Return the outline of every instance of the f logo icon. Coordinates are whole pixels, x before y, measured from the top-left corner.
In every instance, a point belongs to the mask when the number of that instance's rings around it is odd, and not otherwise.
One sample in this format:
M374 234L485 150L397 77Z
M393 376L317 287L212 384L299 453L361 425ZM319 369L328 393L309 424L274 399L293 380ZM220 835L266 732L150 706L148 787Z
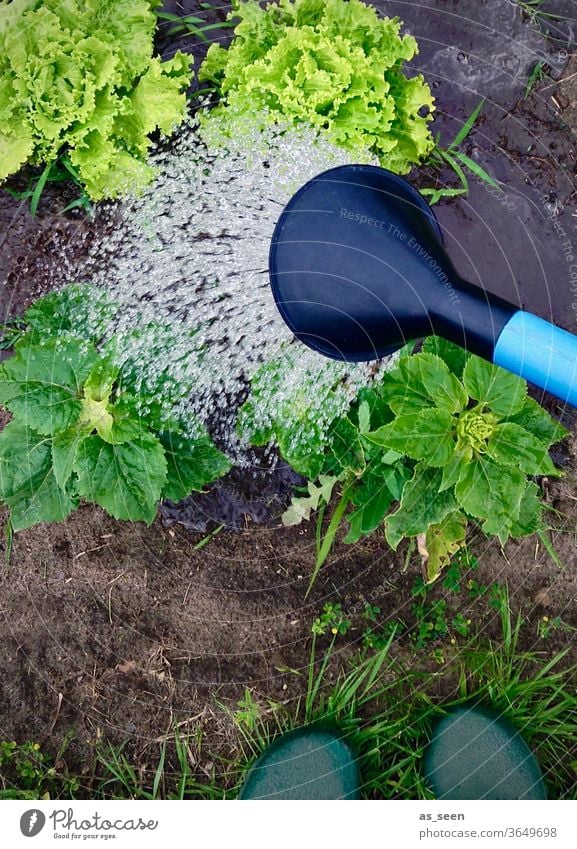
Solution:
M20 828L23 835L29 837L33 837L39 834L44 827L46 819L45 814L40 810L36 809L32 809L25 812L20 819Z

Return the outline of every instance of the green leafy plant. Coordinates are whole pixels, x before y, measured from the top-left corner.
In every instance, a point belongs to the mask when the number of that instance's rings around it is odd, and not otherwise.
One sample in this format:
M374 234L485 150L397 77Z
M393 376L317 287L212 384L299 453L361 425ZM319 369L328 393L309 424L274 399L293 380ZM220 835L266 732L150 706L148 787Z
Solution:
M168 136L186 117L186 89L190 81L192 58L179 53L166 62L152 55L158 0L31 0L0 1L0 182L26 164L45 167L34 191L40 191L59 159L62 164L69 163L92 201L140 190L153 179L154 169L146 162L153 130Z
M57 757L53 760L43 753L38 742L28 741L18 745L15 741L0 741L0 800L17 799L46 799L61 796L73 798L81 785L78 777L70 776L64 768L56 769L70 741L69 737L64 740Z
M556 476L560 474L549 457L548 448L567 434L566 429L551 418L527 393L525 381L475 356L467 356L464 365L459 350L433 337L426 342L422 353L401 362L397 371L384 378L383 389L389 405L395 414L393 421L365 435L386 451L401 450L416 463L413 475L404 490L399 508L387 520L385 525L388 542L395 549L403 537L425 534L425 545L428 549L429 577L434 577L454 544L462 542L461 528L469 518L479 523L486 534L497 536L503 545L509 537L532 534L543 527L538 486L531 478L538 475Z
M524 95L526 99L539 81L542 81L547 75L548 64L543 60L539 60L534 66L528 77Z
M312 634L318 636L323 636L329 632L334 636L338 635L345 636L352 624L350 620L345 617L341 604L329 602L325 604L321 615L315 619L311 627Z
M103 295L100 302L82 287L73 287L36 302L25 314L22 326L10 327L15 353L0 366L0 402L12 413L12 419L0 434L0 498L10 509L11 524L16 531L38 523L64 520L82 501L97 503L117 519L152 522L160 499L181 500L193 490L200 490L231 468L228 460L213 444L204 430L194 437L185 434L177 421L162 420L147 406L148 414L142 414L142 399L131 388L129 370L128 379L114 358L114 342L99 346L99 339L113 306Z
M523 618L512 616L507 589L503 588L499 613L502 634L491 642L472 629L457 652L449 646L444 660L435 652L440 664L436 673L431 676L429 656L415 653L413 640L408 654L396 630L378 652L351 657L346 670L335 669L335 642L319 657L312 646L306 695L299 701L292 700L275 712L271 722L264 722L245 740L246 762L240 766L237 787L248 766L278 734L307 724L324 723L337 729L359 755L363 798L431 799L431 794L423 775L423 754L431 736L432 723L453 707L472 702L488 706L514 725L532 747L540 761L551 798L576 798L575 768L577 744L577 701L574 684L575 667L567 668L564 660L567 649L546 660L539 653L520 650Z
M449 168L459 181L459 187L445 186L425 187L420 189L420 193L429 199L429 204L434 205L444 198L452 198L468 194L469 188L469 182L467 172L471 173L480 180L494 188L500 189L499 185L488 172L466 154L462 149L463 144L469 136L481 113L485 101L481 101L464 123L451 143L446 148L441 144L440 133L436 133L435 146L427 162L439 173L445 168Z
M62 153L55 162L49 163L40 174L29 179L27 188L22 191L18 191L7 186L4 187L6 192L16 199L29 201L31 215L35 216L43 193L47 184L60 183L66 181L71 183L78 189L78 197L73 200L62 209L62 214L75 209L81 209L87 214L92 213L92 204L89 196L83 186L77 171L72 167L68 154Z
M237 22L231 46L212 45L199 72L199 80L213 83L221 97L221 104L207 114L207 121L227 113L233 122L240 116L254 114L256 110L264 110L272 121L309 124L326 133L334 143L357 154L366 151L376 155L386 167L398 173L405 173L433 149L433 141L427 125L432 118L433 97L422 76L405 77L402 64L412 59L419 49L413 36L400 36L401 21L382 17L359 0L283 0L263 8L254 0L235 3L229 18Z
M545 3L545 0L517 0L518 4L528 17L532 20L540 18L553 18L557 19L562 16L547 12L543 7Z
M560 616L551 617L544 615L538 620L537 631L538 637L542 639L548 639L553 633L558 631L564 633L573 633L577 632L577 628L574 627L565 622Z
M189 34L197 37L204 42L208 41L207 33L216 30L220 30L230 28L235 26L234 22L229 20L213 22L206 22L203 18L196 15L182 15L161 11L156 11L157 18L167 24L166 33L168 36L185 35ZM207 3L200 3L200 8L204 10L215 10L220 7Z
M313 468L319 482L310 484L307 496L297 496L283 518L287 524L297 524L318 508L321 525L330 495L340 493L325 534L317 528L317 560L311 584L330 551L341 522L346 518L350 528L344 542L353 543L383 526L389 546L396 550L403 538L416 540L427 581L432 582L464 544L468 521L477 523L486 535L498 537L503 545L509 537L519 537L543 531L542 508L535 476L559 476L547 450L568 432L532 399L523 380L436 337L428 338L421 353L401 356L397 366L361 392L347 414L334 419L323 440L314 439L308 447L292 435L293 421L276 418L265 432L254 433L255 437L275 437L285 459L303 474Z

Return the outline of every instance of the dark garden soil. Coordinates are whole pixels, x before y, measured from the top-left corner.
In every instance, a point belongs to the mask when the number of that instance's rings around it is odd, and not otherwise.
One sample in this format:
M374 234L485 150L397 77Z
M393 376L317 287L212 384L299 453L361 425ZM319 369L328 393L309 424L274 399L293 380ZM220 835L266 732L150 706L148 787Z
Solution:
M255 494L246 482L234 477L206 498L189 502L179 513L169 510L149 528L115 522L98 509L83 507L63 525L41 526L16 535L7 565L0 568L0 739L36 740L55 753L68 731L75 735L66 755L68 767L90 773L94 747L98 742L124 743L136 766L150 767L158 756L159 742L177 726L183 734L204 731L197 762L198 775L213 776L217 755L238 755L238 733L222 705L234 706L248 686L265 712L269 701L292 703L304 689L302 671L308 661L311 623L327 601L340 602L353 627L338 645L337 664L346 661L359 643L364 626L360 615L366 602L381 608L380 620L403 618L409 632L416 627L410 591L420 572L418 557L405 564L406 548L392 554L380 533L356 546L337 544L307 601L304 596L315 558L314 526L282 529L278 518L289 487L284 473L272 488L262 484ZM577 27L574 3L548 4L573 19L554 26L558 41L547 40L510 0L429 0L417 3L376 3L384 11L401 15L422 46L417 66L434 86L439 108L437 126L447 143L481 98L487 98L483 117L467 152L508 187L499 194L472 179L468 198L437 207L451 254L463 274L577 333L577 285L568 256L577 254L577 59L564 52ZM552 535L558 564L535 538L501 547L472 532L470 543L480 565L472 577L481 584L508 583L514 610L525 614L523 644L548 656L569 644L568 662L577 662L576 633L558 627L546 641L536 632L543 615L577 628L577 441L572 440L556 458L567 470L563 481L543 484L557 532ZM23 204L0 192L0 313L14 316L62 277L58 246L73 243L77 252L96 235L79 213L57 214L72 199L60 189L50 189L35 220ZM484 600L473 600L466 593L452 596L451 606L473 620L473 628L497 637L500 624ZM527 76L540 59L548 76L524 99ZM549 410L573 426L576 414L546 397ZM450 664L464 643L441 642L445 662ZM167 8L193 11L195 3L167 3ZM177 43L165 38L160 45L167 56ZM203 547L206 533L225 524ZM179 38L177 45L189 49L193 41Z

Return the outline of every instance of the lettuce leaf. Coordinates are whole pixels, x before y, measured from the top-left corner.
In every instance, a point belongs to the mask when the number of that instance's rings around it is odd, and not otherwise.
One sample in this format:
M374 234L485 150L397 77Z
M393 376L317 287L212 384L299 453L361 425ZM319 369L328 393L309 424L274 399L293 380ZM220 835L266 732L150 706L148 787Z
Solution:
M157 0L0 0L0 181L18 171L25 163L36 165L51 163L66 150L92 200L97 200L139 191L153 179L154 171L146 162L150 144L149 134L156 130L167 136L186 118L186 89L190 83L192 58L179 53L167 62L153 57L153 37L155 30Z
M307 123L327 134L334 143L356 153L370 153L378 156L383 165L398 173L405 173L432 150L433 142L428 126L434 107L434 99L422 76L407 79L402 70L403 63L413 58L419 49L413 36L400 36L401 22L397 19L379 18L374 10L358 0L281 0L262 9L255 0L237 3L229 18L239 19L232 44L228 49L212 44L198 76L216 85L222 96L221 104L203 119L207 122L229 114L232 132L239 116L252 114L258 109L282 122Z

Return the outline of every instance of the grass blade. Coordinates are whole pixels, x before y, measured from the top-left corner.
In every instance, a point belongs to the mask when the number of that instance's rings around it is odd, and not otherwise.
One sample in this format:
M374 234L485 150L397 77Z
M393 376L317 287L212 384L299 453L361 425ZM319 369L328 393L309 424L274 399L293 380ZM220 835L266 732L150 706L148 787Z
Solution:
M560 569L564 569L564 565L560 559L558 554L551 540L549 533L549 529L545 529L537 532L540 541L555 564Z
M41 196L47 182L54 163L48 163L39 178L34 189L31 197L30 210L31 215L34 217L36 214Z
M159 761L156 770L153 783L152 795L155 800L158 796L159 787L163 776L164 766L166 755L166 741L164 741L162 745L161 750Z
M471 131L481 112L485 102L484 98L477 106L465 122L457 134L448 149L452 151L459 147L462 142L467 138Z
M344 491L331 519L318 553L314 569L305 597L307 598L316 580L319 571L327 558L334 543L337 532L344 514L350 501L350 487Z
M501 186L495 181L493 177L486 172L481 166L465 154L459 151L453 153L453 155L459 160L476 176L481 180L487 183L500 191Z

